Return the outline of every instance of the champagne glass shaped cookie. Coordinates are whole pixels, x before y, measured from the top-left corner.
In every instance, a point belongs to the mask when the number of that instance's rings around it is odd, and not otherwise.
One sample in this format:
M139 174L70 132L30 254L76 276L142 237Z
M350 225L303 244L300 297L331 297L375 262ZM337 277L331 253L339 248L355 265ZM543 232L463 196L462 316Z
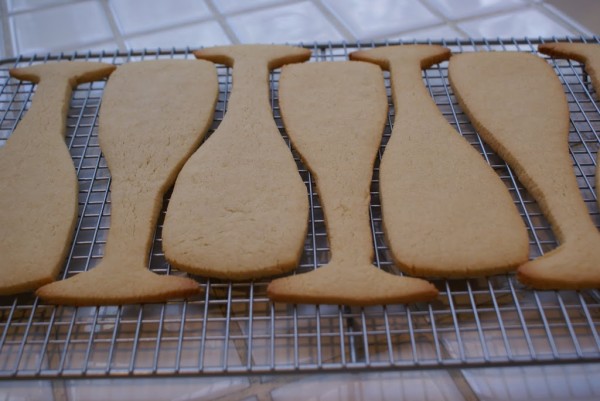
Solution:
M527 261L529 248L527 230L505 185L477 151L453 129L440 112L423 83L422 70L449 58L451 52L442 46L408 45L385 47L355 52L350 55L351 59L372 62L390 71L395 114L393 131L384 151L379 176L384 232L393 258L402 269L417 276L457 277L473 277L506 272Z
M567 58L575 60L585 65L585 70L589 75L596 93L597 98L600 98L600 45L588 43L566 43L547 43L538 45L538 51L556 58ZM597 166L596 171L596 191L597 195L600 188L600 174ZM600 165L600 149L597 153L597 159L596 166ZM600 196L597 196L598 205L600 206Z
M286 46L256 45L241 45L203 49L195 53L197 57L232 67L233 84L224 118L216 130L190 159L179 174L168 207L163 230L163 246L166 257L173 266L191 273L231 280L250 279L279 273L295 268L301 254L306 236L308 212L307 192L292 155L274 122L269 96L269 71L288 63L306 61L310 56L310 50Z
M459 101L481 136L513 169L522 183L537 201L552 226L560 244L556 249L519 267L518 278L524 283L538 289L579 289L600 287L600 235L593 223L582 199L574 173L568 146L569 122L569 110L562 86L551 67L542 59L533 55L521 53L466 53L452 58L449 68L450 82Z
M414 302L428 300L436 296L438 292L433 285L421 279L390 274L373 266L373 240L371 233L369 214L371 177L387 115L387 97L381 70L372 64L357 62L321 62L284 67L281 76L279 94L281 112L288 135L316 180L328 234L331 256L329 263L311 272L277 279L269 284L267 291L271 300L298 303L325 303L363 306L367 305Z
M158 275L148 270L149 253L164 194L174 182L177 173L205 135L211 122L218 92L216 72L212 63L195 60L155 60L130 63L120 66L108 82L104 92L99 121L99 142L111 174L111 221L104 256L99 265L87 271L42 287L36 292L40 297L52 303L80 305L88 305L160 302L170 298L190 296L200 289L194 280L182 277Z
M38 83L30 108L0 151L0 296L33 290L54 280L61 268L71 243L78 212L78 182L72 159L65 144L66 116L73 87L79 84L100 79L109 75L116 68L110 64L85 62L57 62L10 70L10 74L15 78Z

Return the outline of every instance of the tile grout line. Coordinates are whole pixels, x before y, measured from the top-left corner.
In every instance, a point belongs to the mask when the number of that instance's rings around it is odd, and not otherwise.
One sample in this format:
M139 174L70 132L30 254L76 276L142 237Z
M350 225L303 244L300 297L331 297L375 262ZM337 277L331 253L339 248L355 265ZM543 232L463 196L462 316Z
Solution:
M103 10L111 30L113 34L113 37L117 44L118 48L122 51L126 51L127 47L124 40L117 20L116 19L111 7L108 3L108 0L100 0L99 3Z
M451 19L447 17L440 11L435 7L430 4L429 1L425 0L418 0L419 3L435 16L439 18L446 24L450 23Z
M469 35L464 32L461 28L457 27L454 23L450 22L441 21L436 23L424 25L400 31L396 31L393 33L386 34L382 36L375 36L368 40L379 41L391 40L390 37L401 35L409 35L417 32L431 29L440 28L446 26L456 30L458 35L455 37L447 38L449 37L427 37L428 40L438 40L440 39L453 40L458 38L465 39L469 38ZM414 39L406 37L402 40ZM394 41L398 40L396 37Z
M5 55L4 44L4 35L2 30L0 28L0 60L4 60L2 59L7 58L10 56ZM0 22L1 24L1 20Z
M376 36L371 39L374 41L386 41L384 40L393 41L389 38L393 36L403 35L402 36L426 30L444 27L446 26L451 28L458 32L456 37L432 37L428 36L426 40L438 40L443 39L447 40L462 39L468 39L469 35L464 32L463 30L456 26L452 23L446 22L440 22L434 24L423 26L402 31L398 31L392 34L387 34L383 36ZM415 38L404 37L403 40L413 39ZM400 40L397 38L392 40L395 41ZM423 40L422 38L417 40Z
M15 50L13 46L13 40L12 33L10 27L10 23L8 15L8 9L7 0L0 0L0 22L2 25L2 44L4 52L3 57L14 57L16 54Z
M531 3L527 3L520 5L505 8L498 10L493 10L474 15L457 18L449 18L430 4L430 0L418 0L427 10L440 19L438 22L427 24L406 29L401 29L392 33L388 33L384 35L378 35L364 40L385 40L392 36L408 34L432 28L438 28L443 26L447 26L457 31L458 34L464 38L468 38L471 36L459 26L460 23L469 22L492 17L505 15L513 12L531 8ZM456 39L454 38L442 38L445 39ZM317 1L321 0L313 0Z
M307 377L312 377L299 374L292 374L290 375L284 375L276 377L274 380L264 382L258 377L254 379L249 379L249 386L243 389L215 398L214 401L233 401L255 397L260 401L267 400L272 400L272 391L282 388L292 383L298 383Z
M51 9L58 8L69 5L74 4L88 2L95 0L77 0L71 1L67 0L63 0L63 1L35 6L30 6L28 9L27 7L23 9L9 12L11 16L16 16L24 14L28 14L33 12L44 11Z
M415 32L435 27L439 27L443 25L447 25L463 34L465 38L471 37L457 25L461 23L475 21L481 19L502 16L518 11L529 9L537 9L552 20L568 30L573 31L574 27L568 24L558 15L552 14L552 11L546 8L550 6L534 3L525 3L522 5L507 8L500 10L496 10L470 16L452 19L448 18L442 13L434 9L430 9L428 2L429 0L418 0L424 5L433 13L443 19L444 21L433 24L429 24L405 30L396 31L395 33L387 35L385 36L392 36L401 35L407 33ZM581 35L581 32L589 32L588 30L582 31L576 29ZM384 37L376 37L380 39Z
M74 45L67 45L44 49L42 53L42 51L29 52L19 55L30 56L37 53L38 57L40 54L68 54L75 53L82 54L89 51L93 53L98 53L102 50L92 50L84 48L87 46L91 47L105 44L109 40L113 38L106 38L78 44ZM113 49L101 49L111 52L118 50L119 51L123 51L118 48Z
M477 20L501 16L512 13L525 10L531 7L528 4L518 5L519 6L508 7L503 9L490 11L479 14L462 17L449 20L451 22L458 24L458 23L469 22ZM420 0L423 1L429 1L427 0Z
M351 29L343 21L343 20L337 17L334 11L330 10L327 6L323 4L321 0L311 0L312 4L324 15L326 19L337 31L341 33L344 38L348 41L353 42L358 40L357 36L353 33Z
M147 35L168 31L175 28L191 27L197 24L209 22L213 21L217 22L216 18L212 16L208 16L204 17L200 17L196 19L184 22L170 24L155 28L149 28L137 31L127 34L121 34L123 40L140 37Z
M241 15L245 15L249 13L253 13L255 12L267 10L275 8L288 6L304 2L305 0L286 0L285 2L277 3L278 2L272 3L262 4L251 6L248 8L244 8L237 10L221 13L219 10L219 13L227 17L231 17Z
M464 371L461 369L446 369L447 374L451 379L459 392L463 397L465 401L480 401L480 399L477 394L477 393L464 375Z
M443 24L457 31L461 35L465 38L468 38L469 36L463 29L459 27L457 22L452 20L445 15L436 8L430 4L428 0L419 0L420 3L431 13L435 16L441 18ZM429 28L430 27L418 28L420 30ZM418 29L412 29L413 32ZM406 31L409 32L411 31ZM432 38L427 38L430 39Z
M63 400L70 401L70 396L67 390L67 385L65 380L51 380L50 383L52 389L53 401Z
M535 7L555 21L572 31L574 31L581 35L588 36L593 36L594 33L581 24L576 21L563 13L551 5L544 2L535 5Z
M213 16L213 17L225 32L227 36L233 44L240 44L241 42L232 27L230 27L226 20L226 18L218 9L212 0L204 0L206 5L210 10Z
M2 30L6 33L4 43L9 47L4 49L7 57L14 57L25 54L28 55L39 54L41 51L31 51L24 53L19 53L18 48L15 29L10 22L4 23L10 16L17 15L23 15L56 8L70 4L66 2L49 5L42 7L8 13L7 0L0 0L0 22L2 25ZM69 44L43 49L49 53L72 53L85 51L84 46L93 46L98 44L102 44L111 39L115 39L113 27L111 25L111 36L86 42L80 43L73 42ZM106 14L103 4L106 0L80 0L71 4L90 3L93 2L101 5ZM107 14L107 18L110 26L110 19ZM79 50L74 49L79 47Z
M419 0L420 3L429 10L429 11L443 20L445 24L455 27L466 35L469 36L457 26L458 24L482 19L505 15L506 14L531 8L532 3L526 3L519 5L511 6L501 9L486 11L477 14L465 16L457 18L451 18L447 17L430 3L431 0Z

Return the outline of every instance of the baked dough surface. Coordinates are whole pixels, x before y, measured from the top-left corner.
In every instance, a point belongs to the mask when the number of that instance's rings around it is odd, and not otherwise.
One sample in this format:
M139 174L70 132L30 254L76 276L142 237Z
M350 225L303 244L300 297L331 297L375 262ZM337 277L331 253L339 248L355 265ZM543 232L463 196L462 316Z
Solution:
M458 100L480 135L511 167L521 182L536 200L550 223L560 245L554 250L519 267L518 277L523 283L539 289L579 289L600 287L600 234L591 219L581 196L573 170L573 165L568 146L569 122L568 104L562 86L553 69L541 58L530 54L511 52L482 52L461 54L452 58L449 68L449 78Z
M34 290L42 285L53 281L62 268L69 250L78 214L78 181L71 156L65 144L66 116L71 98L72 88L82 83L101 79L109 75L116 68L109 64L90 62L57 62L10 70L11 77L38 83L30 108L0 151L0 295L8 295Z
M444 47L432 45L410 45L385 47L351 53L351 59L370 61L390 71L395 113L393 130L382 157L379 179L384 231L391 254L396 264L408 273L416 276L462 278L490 275L510 271L528 260L529 246L527 230L504 183L482 157L444 118L423 83L422 70L449 58L451 52Z
M233 85L225 116L217 129L188 161L177 179L169 204L163 230L163 247L167 260L178 269L199 275L234 280L252 279L286 272L296 267L302 253L307 231L308 209L307 191L290 150L283 139L274 121L269 93L269 71L284 64L305 61L310 57L310 50L287 46L257 45L239 45L204 49L195 53L197 57L233 67Z
M374 253L369 214L371 178L375 159L380 143L387 116L387 97L381 70L374 65L360 62L320 62L284 67L281 75L279 95L281 112L288 135L315 179L322 209L324 213L331 254L330 262L314 271L273 280L267 290L270 299L281 302L362 305L415 302L433 299L437 294L436 288L425 280L389 274L373 266Z
M218 90L216 70L211 63L195 60L155 60L124 64L112 75L106 86L99 115L99 142L111 174L111 220L104 256L100 264L90 270L40 288L36 293L46 301L59 304L90 305L159 302L172 298L186 297L200 291L195 280L171 275L167 276L155 274L148 270L148 258L165 192L170 188L183 164L198 146L212 122Z

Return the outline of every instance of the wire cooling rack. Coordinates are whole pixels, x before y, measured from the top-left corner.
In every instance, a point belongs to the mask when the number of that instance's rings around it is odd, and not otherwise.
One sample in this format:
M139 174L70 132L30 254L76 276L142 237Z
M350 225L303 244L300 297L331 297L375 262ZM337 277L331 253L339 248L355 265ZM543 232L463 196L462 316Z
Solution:
M45 304L30 294L0 298L0 378L141 376L324 371L362 369L399 369L517 365L600 361L600 293L596 291L534 291L524 288L512 274L466 280L434 280L441 294L434 302L369 308L272 304L266 297L267 280L233 283L196 277L204 293L186 301L116 307L57 307ZM102 258L110 217L109 183L110 175L98 145L97 120L104 84L101 80L76 87L68 114L67 141L79 179L79 217L74 240L61 278L92 268ZM581 65L573 61L548 59L563 83L571 111L570 149L581 192L596 225L600 227L600 218L594 188L595 161L600 142L600 103ZM556 240L537 204L523 188L507 165L483 143L458 105L447 82L447 62L423 72L424 83L448 122L483 155L507 186L529 229L532 259L556 247ZM8 78L8 68L61 59L84 59L118 64L146 59L192 58L190 50L160 50L152 51L46 55L0 61L0 145L8 138L34 95L34 85ZM329 259L327 236L316 185L292 148L307 187L311 206L308 234L301 263L296 272L308 271L326 263ZM393 125L393 106L390 99L390 116L384 134L372 185L371 224L378 267L399 275L392 263L383 237L377 180L378 164ZM457 40L437 43L449 47L454 53L474 51L509 51L536 52L536 45L544 40ZM346 60L349 51L388 43L350 44L309 45L313 52L312 62ZM161 230L167 196L153 245L149 268L160 274L172 273L161 250ZM211 134L224 115L231 83L230 70L219 65L220 94ZM272 102L275 119L287 141L277 105L278 70L272 74ZM566 40L600 42L598 38L562 39Z

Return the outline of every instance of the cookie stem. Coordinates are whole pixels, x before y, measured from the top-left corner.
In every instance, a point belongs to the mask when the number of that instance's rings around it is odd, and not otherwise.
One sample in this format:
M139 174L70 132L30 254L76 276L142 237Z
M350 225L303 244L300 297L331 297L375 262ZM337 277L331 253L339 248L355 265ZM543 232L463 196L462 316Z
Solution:
M78 211L77 202L78 182L72 159L65 144L66 118L72 91L77 84L103 78L114 70L114 66L102 63L82 62L57 62L10 70L13 77L38 83L30 107L0 152L0 295L8 295L32 290L53 280L62 267L70 247Z

